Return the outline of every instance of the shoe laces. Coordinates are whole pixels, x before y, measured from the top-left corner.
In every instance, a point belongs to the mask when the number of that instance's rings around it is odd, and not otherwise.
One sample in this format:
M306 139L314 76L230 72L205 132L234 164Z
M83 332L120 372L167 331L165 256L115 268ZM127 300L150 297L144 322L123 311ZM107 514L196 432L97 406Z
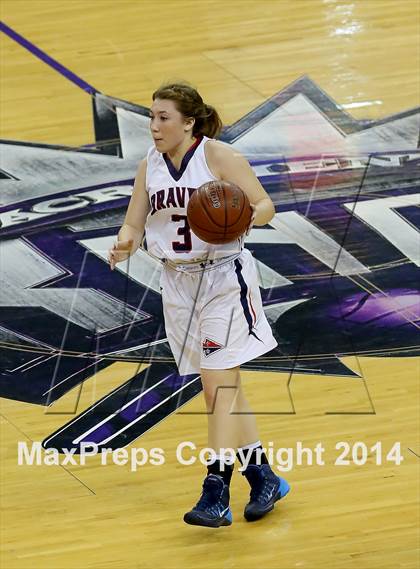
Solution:
M210 510L217 505L222 493L223 489L223 482L222 480L210 475L205 478L202 488L203 488L202 493L199 500L196 505L195 508L199 510Z
M264 505L272 496L273 491L274 487L274 482L269 480L265 479L262 483L259 488L251 488L251 501L256 501Z
M273 472L266 472L262 469L252 469L247 474L247 478L251 486L250 498L251 502L255 501L261 504L265 504L272 495L274 489L278 483L277 477L274 478Z

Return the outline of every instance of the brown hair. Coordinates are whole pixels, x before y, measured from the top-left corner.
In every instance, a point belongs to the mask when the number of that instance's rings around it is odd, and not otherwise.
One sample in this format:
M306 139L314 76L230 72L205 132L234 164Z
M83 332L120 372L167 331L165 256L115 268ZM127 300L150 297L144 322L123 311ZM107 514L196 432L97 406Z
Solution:
M186 118L194 117L193 136L204 135L213 138L220 133L222 126L222 122L218 113L215 108L204 103L202 98L196 89L188 84L183 83L172 83L164 84L155 91L152 96L153 100L158 99L168 99L175 102L177 110Z

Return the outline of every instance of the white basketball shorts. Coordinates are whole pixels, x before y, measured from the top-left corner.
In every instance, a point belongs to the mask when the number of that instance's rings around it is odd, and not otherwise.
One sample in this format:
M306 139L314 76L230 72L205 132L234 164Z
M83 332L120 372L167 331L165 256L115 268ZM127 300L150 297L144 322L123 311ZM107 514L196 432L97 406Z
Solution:
M180 375L200 373L200 369L229 369L249 361L275 348L277 344L263 310L256 269L254 260L249 250L245 249L237 257L227 262L215 261L215 268L209 265L204 269L195 266L182 265L182 271L176 269L168 264L164 266L160 282L163 304L166 334L179 371Z

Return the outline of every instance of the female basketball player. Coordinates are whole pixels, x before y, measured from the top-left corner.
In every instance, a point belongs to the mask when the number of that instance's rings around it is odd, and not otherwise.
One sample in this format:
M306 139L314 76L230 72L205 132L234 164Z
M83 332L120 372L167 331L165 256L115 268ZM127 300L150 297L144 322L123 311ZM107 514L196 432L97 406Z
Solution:
M274 508L274 503L288 492L289 485L271 470L259 440L255 418L244 395L240 378L240 365L273 349L277 345L263 311L254 260L249 250L243 248L243 239L224 245L212 245L202 241L190 231L186 214L189 197L194 189L211 180L225 180L235 183L246 193L253 208L253 224L264 225L270 221L275 211L271 200L255 176L247 160L227 145L213 139L221 130L221 121L215 109L205 104L197 91L189 85L176 83L163 86L153 94L150 127L154 145L139 165L132 196L117 241L109 252L110 269L134 253L141 244L145 233L148 252L164 261L161 284L166 333L181 376L200 372L208 416L208 446L214 450L217 458L208 468L201 496L195 507L183 516L186 523L211 527L231 524L232 517L229 505L229 485L233 470L232 462L221 449L238 449L238 458L247 465L243 473L251 487L250 500L243 512L248 521L259 519Z

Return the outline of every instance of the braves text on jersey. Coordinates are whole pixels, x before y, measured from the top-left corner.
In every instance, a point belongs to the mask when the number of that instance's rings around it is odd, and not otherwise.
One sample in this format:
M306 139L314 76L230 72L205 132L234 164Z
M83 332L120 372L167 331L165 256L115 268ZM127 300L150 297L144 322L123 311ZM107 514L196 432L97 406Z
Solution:
M207 243L198 238L190 229L187 218L187 210L188 202L193 192L204 183L216 180L207 164L205 154L205 145L209 138L205 136L197 139L184 156L179 172L173 165L168 156L157 151L154 146L149 149L147 156L146 189L148 193L151 207L146 222L145 232L147 247L151 254L159 258L179 262L225 257L242 251L243 239L238 239L233 242L221 245L215 245Z

